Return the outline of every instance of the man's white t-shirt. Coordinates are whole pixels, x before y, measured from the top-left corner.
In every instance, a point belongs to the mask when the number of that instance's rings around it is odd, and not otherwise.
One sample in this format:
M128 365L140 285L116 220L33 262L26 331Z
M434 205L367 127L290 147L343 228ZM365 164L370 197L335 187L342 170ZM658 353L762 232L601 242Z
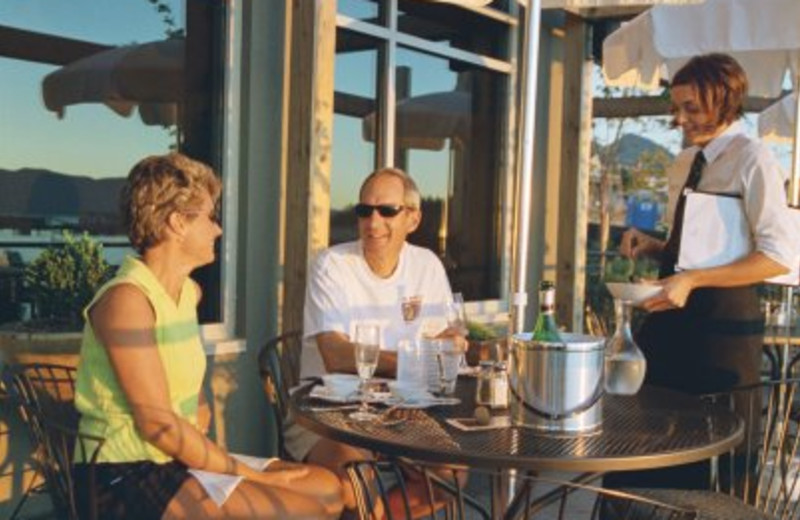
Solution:
M363 256L361 241L354 241L335 245L323 251L315 258L310 267L304 309L304 345L301 364L301 377L308 377L326 373L313 335L323 332L342 332L352 338L356 323L375 323L381 326L381 349L395 350L399 340L424 334L435 334L446 328L445 305L452 297L450 286L442 263L431 250L405 243L401 251L398 266L389 278L380 278L371 271ZM420 319L410 327L402 319L401 301L402 297L421 297Z

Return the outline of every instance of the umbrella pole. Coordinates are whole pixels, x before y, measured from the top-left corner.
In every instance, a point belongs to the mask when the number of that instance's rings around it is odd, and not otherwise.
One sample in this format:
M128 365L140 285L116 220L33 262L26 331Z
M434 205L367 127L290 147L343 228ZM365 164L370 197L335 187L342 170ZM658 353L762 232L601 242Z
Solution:
M531 208L531 196L535 146L534 141L537 94L539 49L541 18L541 0L529 0L525 13L527 22L524 37L524 49L522 83L522 93L523 115L521 133L521 158L518 164L518 173L516 215L516 251L514 257L514 269L512 281L510 309L511 313L511 333L523 332L525 325L525 308L528 300L527 285L528 258L529 252Z

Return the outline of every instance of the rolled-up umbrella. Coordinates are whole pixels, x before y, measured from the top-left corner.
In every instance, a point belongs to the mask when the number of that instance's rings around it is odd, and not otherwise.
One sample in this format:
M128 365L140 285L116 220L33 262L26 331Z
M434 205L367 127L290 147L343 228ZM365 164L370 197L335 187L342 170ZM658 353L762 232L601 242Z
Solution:
M448 138L456 144L463 143L470 128L471 95L468 91L454 90L409 97L398 102L396 109L396 139L398 148L411 148L431 150L441 150ZM365 140L374 141L376 130L376 113L372 112L363 118L362 125L362 133Z
M118 47L94 54L71 63L45 76L42 83L42 90L45 107L63 117L66 106L85 103L103 103L119 115L129 117L137 106L143 121L147 124L171 125L176 123L178 106L183 96L183 82L185 45L183 39L164 40Z

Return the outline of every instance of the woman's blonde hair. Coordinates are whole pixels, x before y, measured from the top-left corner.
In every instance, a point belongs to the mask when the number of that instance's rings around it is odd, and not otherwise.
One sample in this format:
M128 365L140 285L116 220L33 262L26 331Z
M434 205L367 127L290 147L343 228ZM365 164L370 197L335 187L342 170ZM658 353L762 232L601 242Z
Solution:
M179 153L174 152L165 155L151 156L141 160L131 169L121 193L121 213L131 244L140 254L162 241L168 218L174 212L188 212L196 208L201 201L203 193L207 192L216 207L221 191L221 183L211 167Z

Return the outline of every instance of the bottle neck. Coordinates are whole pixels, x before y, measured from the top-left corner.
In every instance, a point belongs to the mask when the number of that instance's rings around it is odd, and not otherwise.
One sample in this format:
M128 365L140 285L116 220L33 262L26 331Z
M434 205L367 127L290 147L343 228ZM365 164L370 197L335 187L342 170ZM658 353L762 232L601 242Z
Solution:
M625 334L630 336L631 332L631 322L632 306L630 302L624 301L617 298L614 302L616 327L617 332Z
M555 311L555 291L551 289L544 291L539 292L539 303L540 313L544 314L548 314L552 315Z

